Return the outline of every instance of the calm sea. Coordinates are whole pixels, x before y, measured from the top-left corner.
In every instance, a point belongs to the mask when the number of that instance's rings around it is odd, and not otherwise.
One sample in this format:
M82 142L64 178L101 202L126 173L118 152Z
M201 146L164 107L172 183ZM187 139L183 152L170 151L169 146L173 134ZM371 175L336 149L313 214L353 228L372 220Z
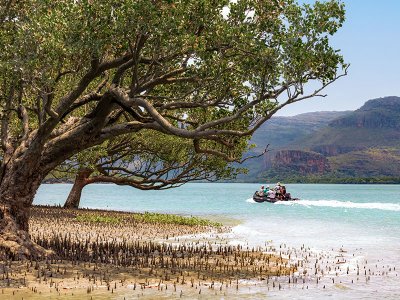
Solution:
M368 264L377 264L390 267L397 266L400 272L400 185L336 185L314 184L288 184L287 189L293 196L302 199L296 202L254 203L251 198L254 191L259 188L259 184L215 183L191 183L178 188L162 191L141 191L133 188L104 184L95 184L85 187L82 198L81 207L143 212L161 212L210 217L214 219L223 218L232 218L242 221L233 230L235 240L253 245L264 245L267 240L278 246L283 243L293 247L307 246L318 251L345 249L349 253L353 253L359 259L368 260ZM301 292L289 290L277 292L268 292L268 296L280 298L298 298L369 299L385 298L390 299L400 299L400 277L396 275L380 278L372 278L369 282L346 286L332 287L323 291L317 289ZM71 187L67 184L41 185L35 199L34 204L63 204Z

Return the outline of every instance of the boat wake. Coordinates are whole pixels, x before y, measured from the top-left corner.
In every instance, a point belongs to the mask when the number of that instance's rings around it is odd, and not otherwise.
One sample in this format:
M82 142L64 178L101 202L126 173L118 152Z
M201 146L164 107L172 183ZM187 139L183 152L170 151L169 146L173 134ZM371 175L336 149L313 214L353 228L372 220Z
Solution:
M250 198L246 200L246 202L251 203L258 203L256 202L251 198Z
M400 204L392 203L372 203L374 202L366 203L360 203L348 201L344 202L335 200L300 200L296 201L279 201L274 204L277 205L285 205L289 206L296 205L301 205L309 207L311 206L320 207L327 207L348 208L371 209L376 209L390 211L400 211Z

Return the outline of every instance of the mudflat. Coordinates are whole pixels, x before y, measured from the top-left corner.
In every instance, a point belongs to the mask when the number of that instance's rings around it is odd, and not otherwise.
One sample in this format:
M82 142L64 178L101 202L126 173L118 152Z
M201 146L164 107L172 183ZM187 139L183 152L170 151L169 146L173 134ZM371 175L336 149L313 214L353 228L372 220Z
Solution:
M241 287L253 281L268 281L274 277L293 274L297 269L297 263L289 263L288 259L274 253L266 252L260 248L249 248L242 245L231 245L227 236L231 228L220 223L193 217L148 213L140 214L125 212L83 209L73 210L56 207L37 206L32 208L32 216L30 222L30 233L34 241L41 246L52 250L53 254L46 258L31 258L23 260L13 260L3 252L0 268L1 299L83 299L107 299L111 298L126 299L135 297L156 298L164 297L170 298L199 295L229 295L233 297L239 296Z

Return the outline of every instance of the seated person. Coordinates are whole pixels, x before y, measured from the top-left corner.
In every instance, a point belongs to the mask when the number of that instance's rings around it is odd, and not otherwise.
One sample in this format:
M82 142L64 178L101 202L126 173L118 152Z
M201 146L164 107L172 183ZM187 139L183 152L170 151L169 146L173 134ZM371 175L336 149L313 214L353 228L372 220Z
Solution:
M268 195L268 192L270 188L268 185L263 191L264 193L264 195Z
M281 186L280 182L279 181L275 187L276 197L276 198L280 200L282 199Z
M260 190L256 193L260 196L263 197L264 195L264 186L263 184L260 188Z
M281 185L281 190L283 194L286 194L286 187L283 185Z
M267 196L269 197L267 198L274 199L275 199L276 195L276 192L274 190L270 189L268 192Z
M282 200L286 200L286 193L287 195L286 187L283 185L281 185L280 193L282 198Z

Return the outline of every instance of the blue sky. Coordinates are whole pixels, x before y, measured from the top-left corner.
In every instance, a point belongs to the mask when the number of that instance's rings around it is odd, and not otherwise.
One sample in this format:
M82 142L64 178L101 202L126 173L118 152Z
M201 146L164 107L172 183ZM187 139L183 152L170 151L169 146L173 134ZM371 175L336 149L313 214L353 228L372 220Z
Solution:
M344 25L336 35L332 37L332 45L336 48L341 50L346 62L350 63L349 74L325 90L327 97L308 100L291 105L280 111L277 115L293 115L306 112L334 110L338 111L347 110L355 110L364 104L367 100L387 96L400 96L400 0L342 0L346 6L346 20ZM313 3L313 0L304 0L303 2Z

